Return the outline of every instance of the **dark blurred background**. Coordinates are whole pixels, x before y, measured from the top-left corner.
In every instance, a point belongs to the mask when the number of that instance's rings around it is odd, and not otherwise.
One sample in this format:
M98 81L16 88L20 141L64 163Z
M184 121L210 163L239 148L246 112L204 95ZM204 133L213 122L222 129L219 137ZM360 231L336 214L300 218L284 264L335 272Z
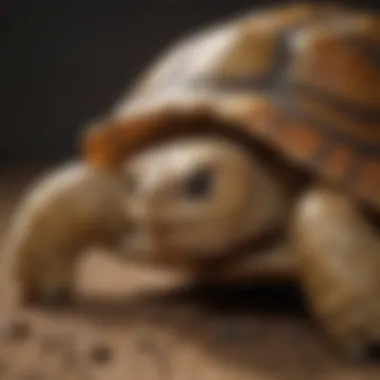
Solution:
M64 160L76 153L78 133L86 121L105 112L133 79L157 53L181 35L203 25L257 6L277 3L272 1L232 0L197 0L193 1L175 0L114 0L102 1L78 0L74 1L30 0L17 1L1 0L0 5L0 41L1 45L0 62L1 93L0 110L0 159L4 164L13 160ZM379 0L369 1L345 1L351 5L365 7L376 4Z

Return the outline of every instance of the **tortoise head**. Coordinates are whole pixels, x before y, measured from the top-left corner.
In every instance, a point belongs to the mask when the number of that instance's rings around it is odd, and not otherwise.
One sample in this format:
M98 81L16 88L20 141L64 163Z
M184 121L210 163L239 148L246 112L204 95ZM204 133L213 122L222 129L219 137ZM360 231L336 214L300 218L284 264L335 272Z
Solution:
M176 263L199 262L213 258L231 249L243 241L258 236L278 221L286 203L275 176L266 169L250 150L226 138L216 135L182 137L155 145L141 152L125 163L122 169L131 186L131 194L128 205L133 231L126 239L123 251L127 257L150 262Z

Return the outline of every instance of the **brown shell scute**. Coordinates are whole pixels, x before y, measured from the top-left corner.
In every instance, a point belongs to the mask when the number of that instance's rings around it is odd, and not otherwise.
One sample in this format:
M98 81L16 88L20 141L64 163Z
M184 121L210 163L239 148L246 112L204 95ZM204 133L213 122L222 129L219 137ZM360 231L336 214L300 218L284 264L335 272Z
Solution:
M294 58L291 69L291 79L332 95L343 101L349 102L356 107L379 112L378 107L380 100L380 91L379 87L380 81L379 73L380 45L374 43L368 35L359 29L355 19L348 19L344 25L333 30L328 24L309 28L294 35L291 42Z
M88 160L98 165L109 166L116 165L149 141L174 129L183 130L183 122L196 112L222 120L232 121L249 136L273 146L295 163L342 184L380 209L380 17L375 13L354 11L340 7L319 4L303 4L256 12L209 29L186 40L163 56L138 83L132 94L120 103L109 122L95 132L88 132L85 144L85 152Z

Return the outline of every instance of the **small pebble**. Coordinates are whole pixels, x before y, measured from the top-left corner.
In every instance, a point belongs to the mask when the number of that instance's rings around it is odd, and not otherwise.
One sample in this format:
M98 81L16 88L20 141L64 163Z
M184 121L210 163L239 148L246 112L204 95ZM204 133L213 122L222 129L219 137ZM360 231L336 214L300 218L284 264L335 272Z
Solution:
M8 340L13 341L20 341L25 340L30 336L31 332L31 327L28 322L21 320L17 320L12 322L9 326L6 333Z
M104 345L100 344L93 346L90 351L90 360L99 364L104 364L110 361L112 357L110 348Z

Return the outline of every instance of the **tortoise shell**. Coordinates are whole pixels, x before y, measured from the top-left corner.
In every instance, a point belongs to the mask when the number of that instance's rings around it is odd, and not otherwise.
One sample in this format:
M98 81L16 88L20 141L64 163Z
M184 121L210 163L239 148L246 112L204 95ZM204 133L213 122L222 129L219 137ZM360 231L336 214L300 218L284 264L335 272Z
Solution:
M257 10L204 30L180 41L166 52L137 82L131 92L124 97L104 120L86 131L84 142L84 156L90 163L107 168L115 168L131 154L156 137L174 129L191 128L185 121L204 116L217 120L232 122L231 126L277 150L293 163L326 179L343 184L349 191L380 210L380 19L377 14L324 4L297 4L263 10Z

